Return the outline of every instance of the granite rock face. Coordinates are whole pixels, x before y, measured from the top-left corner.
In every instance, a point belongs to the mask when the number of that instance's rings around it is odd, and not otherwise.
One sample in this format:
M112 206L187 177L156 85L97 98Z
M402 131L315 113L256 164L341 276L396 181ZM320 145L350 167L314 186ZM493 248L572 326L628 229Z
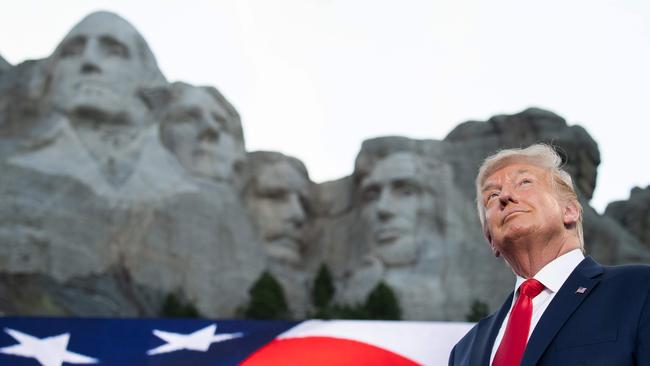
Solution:
M629 200L611 202L607 207L605 212L605 216L610 217L630 232L650 250L650 186L644 188L634 187L631 191Z
M467 144L465 153L475 157L473 166L468 167L469 178L474 179L478 166L485 157L501 149L525 147L534 143L542 142L555 146L566 164L566 169L572 176L575 186L585 198L591 199L596 183L597 167L600 163L600 154L596 143L582 126L575 125L569 127L563 118L549 111L536 108L530 108L522 112L512 115L497 115L484 122L469 121L461 124L448 134L445 141L463 145Z
M264 270L270 272L283 286L293 318L302 318L314 311L309 295L317 268L326 263L335 278L335 303L353 305L364 302L371 290L381 282L388 284L398 296L405 320L464 320L473 302L482 301L495 310L511 290L514 276L501 259L493 258L481 231L475 205L474 178L483 159L498 150L544 142L557 146L574 180L584 209L586 250L602 263L650 262L648 190L634 190L630 201L613 203L602 217L587 204L594 191L600 157L597 144L581 126L570 126L554 113L533 107L515 115L498 115L485 122L470 121L459 125L444 140L417 140L393 136L364 140L350 176L315 185L301 161L278 152L247 152L240 115L217 89L166 81L144 39L132 25L113 13L100 12L89 15L73 28L50 57L13 66L0 63L0 231L0 314L95 316L156 316L167 294L175 294L195 305L203 315L222 318L236 316L248 300L248 290Z
M12 66L13 65L9 64L0 54L0 75L2 75L5 71L9 70Z
M207 316L231 314L246 301L248 288L268 264L248 215L242 205L234 176L236 164L244 164L243 136L237 113L217 91L167 84L147 44L132 26L114 13L100 12L91 14L74 27L48 59L25 62L2 76L0 86L2 94L0 199L5 203L0 210L0 267L9 285L13 276L30 283L33 288L62 288L46 302L68 315L152 315L166 294L179 292ZM114 295L115 302L105 301L87 307L68 304L74 296L62 295L72 282L94 283L86 295L100 297L101 290L108 300ZM149 289L155 295L136 301L110 289L126 287ZM2 302L0 311L13 313L10 302ZM126 276L110 276L112 268L119 268ZM12 309L39 309L24 303Z

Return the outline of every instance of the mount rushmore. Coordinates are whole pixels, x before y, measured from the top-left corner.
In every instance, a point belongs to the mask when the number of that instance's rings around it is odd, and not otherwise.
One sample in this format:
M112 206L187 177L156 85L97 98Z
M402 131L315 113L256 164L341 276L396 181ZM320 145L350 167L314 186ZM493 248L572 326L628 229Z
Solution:
M9 315L117 316L156 316L166 294L174 293L194 304L205 317L234 317L248 300L250 286L266 270L275 276L286 293L292 318L305 318L312 308L309 295L317 269L325 263L333 274L336 304L358 304L382 281L394 290L406 320L464 320L473 302L480 301L495 309L512 287L512 273L501 261L492 257L481 232L475 209L473 179L483 158L499 149L546 142L557 147L572 175L585 211L585 239L587 252L605 264L650 261L650 189L634 188L630 201L613 202L601 216L588 203L594 191L600 157L598 147L587 131L551 112L533 107L517 114L461 123L442 140L418 140L393 136L364 140L351 174L336 181L313 183L303 162L279 152L247 151L240 115L218 89L167 81L146 42L133 26L116 14L96 11L77 23L48 58L11 65L0 57L0 289L0 312Z

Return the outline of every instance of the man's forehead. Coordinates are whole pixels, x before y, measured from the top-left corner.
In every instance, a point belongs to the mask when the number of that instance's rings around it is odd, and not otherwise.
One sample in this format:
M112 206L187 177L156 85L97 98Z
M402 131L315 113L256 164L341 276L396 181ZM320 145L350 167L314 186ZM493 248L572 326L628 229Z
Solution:
M415 154L407 152L401 152L392 154L377 162L374 168L362 182L362 186L366 186L370 184L379 184L399 180L408 180L419 181L422 173L422 165L421 158Z
M482 189L484 190L490 188L504 179L512 179L522 175L531 174L538 176L546 175L547 171L544 169L535 165L524 163L511 163L498 168L488 175L484 181Z
M183 90L176 104L183 107L196 107L209 112L215 113L222 117L226 118L227 114L225 108L221 104L217 102L215 98L206 91L198 87L194 87Z
M135 35L139 33L133 26L118 16L108 13L95 13L85 18L72 29L66 36L64 41L81 36L84 37L110 37L127 45L133 47L135 46Z
M287 189L293 191L307 192L308 184L307 179L296 169L284 160L276 163L270 164L262 168L257 179L257 187L263 189Z

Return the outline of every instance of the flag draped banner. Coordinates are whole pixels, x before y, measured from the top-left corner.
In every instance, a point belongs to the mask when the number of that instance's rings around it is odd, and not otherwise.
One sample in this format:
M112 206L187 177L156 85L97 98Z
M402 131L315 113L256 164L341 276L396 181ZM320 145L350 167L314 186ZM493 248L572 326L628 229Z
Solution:
M353 365L382 366L445 365L451 348L473 324L467 323L437 322L322 320L293 321L214 320L198 319L145 319L0 317L0 365L23 366L105 365L114 366L173 366L233 365L252 366Z

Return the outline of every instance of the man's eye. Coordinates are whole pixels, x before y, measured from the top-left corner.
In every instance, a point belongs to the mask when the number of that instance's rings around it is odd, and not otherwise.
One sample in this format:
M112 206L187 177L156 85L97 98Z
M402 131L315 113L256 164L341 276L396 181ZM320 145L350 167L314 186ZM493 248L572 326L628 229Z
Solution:
M532 183L532 180L527 178L525 178L521 180L520 185L523 185Z
M378 187L367 187L369 188L364 189L361 196L364 202L368 202L376 200L379 196L380 191Z
M489 202L493 199L498 197L499 196L497 192L493 192L489 194L486 197L486 202Z
M415 187L411 185L403 185L405 186L398 187L396 190L400 195L405 196L410 196L416 194L418 191L419 190Z
M76 38L69 41L62 47L60 55L64 58L66 57L77 56L82 53L84 49L86 44L86 40L82 38Z
M275 201L279 201L286 200L288 197L288 191L281 189L266 189L268 190L263 190L258 192L257 196L260 198L267 199Z
M406 197L415 195L420 193L421 189L417 183L409 181L404 180L400 180L393 183L392 186L393 191L399 196Z
M116 56L122 58L127 59L131 56L128 49L127 46L116 40L112 38L108 37L102 37L100 41L103 49L107 56Z
M200 121L202 117L201 111L195 108L181 108L171 111L166 117L167 120L172 121L176 123L190 123Z

